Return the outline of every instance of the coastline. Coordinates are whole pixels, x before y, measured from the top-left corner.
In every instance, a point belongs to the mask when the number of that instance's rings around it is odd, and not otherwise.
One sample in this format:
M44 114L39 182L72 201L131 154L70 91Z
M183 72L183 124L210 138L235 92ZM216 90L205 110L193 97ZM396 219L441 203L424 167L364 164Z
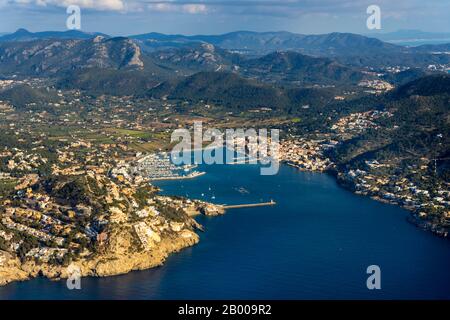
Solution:
M203 227L192 218L202 214L208 216L217 216L225 213L221 206L193 200L201 204L195 211L187 213L182 224L168 220L170 232L164 231L151 231L157 235L150 235L151 240L146 246L136 249L133 239L137 226L131 222L126 222L122 224L117 224L112 228L110 236L106 244L100 252L89 258L81 258L71 263L70 266L75 266L79 271L81 277L105 277L126 274L132 271L149 269L163 265L169 255L179 252L184 249L196 245L201 237L193 230L204 231ZM37 263L32 260L20 261L19 257L14 257L6 252L0 250L0 287L18 281L24 281L39 277L44 277L52 280L69 279L68 265L57 265L44 262ZM185 176L157 178L149 181L177 180L193 179L206 174L206 172L195 172ZM152 225L154 225L150 217L140 221Z
M73 263L80 268L82 277L106 277L126 274L133 271L146 270L163 265L169 255L179 252L184 249L196 245L201 239L192 229L203 231L201 226L191 217L202 214L201 212L191 215L190 226L166 237L161 238L160 242L149 250L134 252L127 251L133 229L129 226L122 226L115 228L105 250L91 259L83 259ZM45 263L37 264L32 261L28 261L23 264L17 259L7 260L6 264L2 266L0 258L0 286L4 286L12 282L29 280L39 277L45 277L51 280L58 280L68 278L67 266L58 266ZM301 171L324 173L333 176L339 186L350 191L356 195L368 196L374 200L399 206L411 212L408 221L424 230L428 230L444 238L432 226L425 224L414 215L411 209L394 202L378 197L355 192L350 185L346 184L338 176L338 171L332 169L324 171L316 171L308 170L284 163ZM179 180L176 178L167 180Z
M50 280L68 279L70 276L68 267L77 267L80 277L107 277L125 274L134 271L151 269L163 265L169 255L179 252L184 249L195 245L201 241L197 231L203 232L204 228L194 218L200 215L211 216L217 216L225 214L223 206L209 203L198 200L188 200L190 204L195 203L195 209L186 209L183 216L183 222L178 222L174 220L166 220L163 225L156 223L153 216L142 219L137 223L130 221L115 222L112 226L108 239L96 254L87 258L81 258L74 261L69 265L57 265L44 262L37 263L33 260L20 261L19 257L14 257L6 252L0 251L0 287L16 281L24 281L39 277L44 277ZM141 231L135 227L142 223L146 228L151 227L144 236L149 239L143 244ZM140 245L136 246L136 234L141 241ZM194 178L200 175L195 175L188 178Z
M171 254L179 252L184 249L196 245L199 241L199 235L191 230L183 229L179 234L161 239L161 242L150 250L130 253L126 250L127 246L130 242L131 228L124 232L124 228L118 228L115 233L104 252L90 259L83 259L70 264L80 269L80 277L106 277L126 274L132 271L145 270L163 265L166 260ZM28 261L23 264L17 259L7 261L6 266L0 266L0 287L18 281L24 281L39 277L44 277L50 280L57 280L69 278L68 266L61 266L44 263L38 264L33 261ZM197 228L201 231L201 225Z
M408 222L425 231L429 231L438 236L443 238L450 239L450 233L446 228L433 223L433 222L422 219L416 211L415 209L410 206L398 203L399 202L383 198L377 195L371 195L367 193L361 192L356 190L354 184L350 183L350 181L340 178L338 173L341 173L334 168L329 168L326 170L309 170L298 165L291 163L287 161L282 162L287 165L300 171L307 172L313 172L329 174L331 176L335 179L339 186L353 193L353 194L362 196L369 197L374 200L380 202L387 204L398 206L408 211L410 215L407 219Z
M407 219L408 222L425 231L429 231L435 235L443 238L450 239L450 234L445 228L423 219L419 216L415 209L410 206L398 203L399 202L383 198L377 195L371 195L367 193L361 192L355 190L355 186L348 181L343 179L339 177L339 172L335 169L330 169L323 172L329 174L335 178L339 186L353 193L353 194L371 198L373 200L387 204L394 205L408 211L410 215Z

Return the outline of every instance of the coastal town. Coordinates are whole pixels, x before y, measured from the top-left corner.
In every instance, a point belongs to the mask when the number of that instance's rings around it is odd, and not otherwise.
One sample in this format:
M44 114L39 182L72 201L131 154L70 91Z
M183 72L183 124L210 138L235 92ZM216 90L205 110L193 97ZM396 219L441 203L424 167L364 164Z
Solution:
M264 154L300 170L333 174L341 185L358 194L401 206L411 211L410 221L441 236L447 237L450 224L450 195L448 182L435 179L436 163L439 159L420 158L403 170L398 170L398 159L369 159L342 165L334 152L350 141L368 132L379 132L394 117L393 111L373 110L349 113L335 118L325 130L300 135L289 130L298 120L274 115L272 109L265 107L239 116L212 104L103 95L95 97L78 90L58 90L54 102L27 102L23 105L15 105L7 101L0 101L0 203L0 285L43 275L53 279L64 278L67 266L74 262L81 266L83 275L113 275L160 265L172 253L197 243L202 227L194 218L200 214L211 216L223 215L227 206L186 198L162 196L152 183L161 180L193 179L206 174L195 164L175 166L170 159L170 134L177 128L193 129L194 121L202 121L209 126L237 128L254 123L257 116L260 121L259 126L275 127L274 123L281 123L282 139L278 154ZM246 146L244 154L238 155L233 159L234 164L243 164L263 159L256 152L258 142L268 145L272 141L251 141L241 137L235 142ZM363 90L388 91L393 89L383 81L360 83ZM39 87L52 85L33 78L25 84ZM24 84L11 79L0 83L6 87ZM311 106L305 104L301 109L307 113ZM256 205L275 205L273 201ZM395 124L388 130L396 130Z
M120 161L116 159L96 165L81 163L72 159L72 164L76 169L61 171L57 164L64 164L68 161L67 156L58 158L52 169L57 172L51 179L43 180L36 174L25 175L14 188L13 196L3 200L2 205L4 209L0 223L0 244L3 251L0 272L2 284L35 276L40 272L51 278L64 276L64 266L74 261L85 266L86 275L92 274L88 267L95 261L118 256L126 261L122 269L117 270L116 266L111 270L104 266L105 270L97 273L113 274L124 273L134 268L133 263L136 255L138 263L143 253L165 250L160 257L146 261L146 265L161 263L170 252L194 244L198 241L198 236L194 231L203 229L193 218L199 214L214 216L224 213L224 209L220 206L196 200L158 196L158 189L150 184L151 177L139 176L135 171L132 177L113 167L110 174L107 166ZM16 167L29 168L24 159L8 167L13 171ZM119 241L121 246L120 253L113 244ZM128 240L117 240L128 237Z
M160 265L170 253L195 244L200 240L197 233L204 228L193 219L200 214L211 216L223 214L225 210L223 206L192 199L162 196L152 184L154 180L194 178L204 173L195 170L195 166L172 166L168 154L160 151L165 144L166 130L163 126L156 131L143 132L136 123L130 128L129 122L116 121L121 108L114 108L113 120L94 120L96 115L104 119L111 116L88 110L92 123L63 110L71 107L61 94L59 105L61 111L51 115L44 111L30 112L19 119L17 107L3 102L1 110L5 115L0 124L2 128L0 158L0 284L32 278L41 275L54 279L67 277L66 271L68 264L75 263L81 267L83 275L113 275ZM75 96L74 103L80 103L85 98L73 91L71 97ZM91 130L93 125L101 125L102 129L95 131ZM106 103L102 98L92 103ZM120 103L121 99L107 98ZM159 110L166 110L164 104ZM113 122L115 127L110 129Z
M436 159L421 158L405 172L398 171L398 164L396 159L389 161L367 160L355 167L338 167L331 158L333 149L337 147L345 141L369 129L378 130L377 120L392 118L392 113L386 111L382 112L374 110L362 113L355 113L339 119L332 127L329 134L320 135L319 139L300 137L290 137L284 140L281 145L279 159L289 165L305 171L322 172L328 172L336 176L341 185L360 195L369 196L379 201L398 205L412 212L411 222L440 236L448 237L450 224L450 184L445 181L433 179L433 175L436 169Z

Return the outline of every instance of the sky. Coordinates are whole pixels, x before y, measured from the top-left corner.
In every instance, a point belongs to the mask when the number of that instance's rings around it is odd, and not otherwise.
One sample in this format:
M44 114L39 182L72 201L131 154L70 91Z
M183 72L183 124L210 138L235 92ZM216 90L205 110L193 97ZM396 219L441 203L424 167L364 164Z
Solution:
M0 0L0 33L13 32L19 28L25 28L31 31L66 30L67 10L68 5L78 5L81 9L81 30L88 32L101 32L113 35L128 35L155 32L175 34L218 34L240 30L261 31L287 31L306 34L316 34L334 32L348 32L366 34L373 32L390 32L402 29L418 29L431 32L450 32L450 0L240 0L169 0L165 1L151 0ZM381 31L367 29L366 21L369 16L366 11L369 5L378 5L381 10Z

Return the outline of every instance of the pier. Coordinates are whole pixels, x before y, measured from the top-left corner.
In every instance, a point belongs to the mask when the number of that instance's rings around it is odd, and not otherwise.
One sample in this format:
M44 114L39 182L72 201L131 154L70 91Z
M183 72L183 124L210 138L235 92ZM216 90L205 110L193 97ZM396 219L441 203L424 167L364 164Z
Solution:
M232 205L225 205L224 204L223 209L227 210L228 209L249 208L254 207L273 206L276 205L276 202L272 200L269 202L258 203L250 204Z

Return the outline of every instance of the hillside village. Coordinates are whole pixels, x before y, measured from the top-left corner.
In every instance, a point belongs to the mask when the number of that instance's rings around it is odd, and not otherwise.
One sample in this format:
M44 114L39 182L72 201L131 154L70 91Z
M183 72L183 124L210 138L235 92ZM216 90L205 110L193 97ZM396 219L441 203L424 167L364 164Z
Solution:
M148 172L153 170L151 166L145 171L136 171L142 151L160 152L160 146L165 144L164 127L155 133L154 141L151 132L143 134L134 125L132 129L120 129L120 124L129 122L119 121L120 109L115 106L113 120L94 120L96 116L106 119L111 115L101 113L97 110L90 112L92 122L81 121L80 116L62 110L52 116L45 111L30 112L19 120L16 107L5 103L2 109L6 116L1 122L3 147L0 153L0 199L1 203L0 220L0 284L33 277L43 274L51 278L65 277L65 269L71 262L83 266L84 275L105 275L125 273L136 268L147 268L162 263L168 254L199 242L197 232L204 229L192 218L199 214L215 215L224 214L223 207L195 200L160 196L156 187L152 186ZM59 108L63 109L71 105L63 100L59 102ZM104 126L95 132L91 129L92 124ZM111 259L119 259L123 263L110 264ZM105 102L103 98L93 101L94 105ZM122 100L111 98L111 102L120 104ZM80 105L83 97L75 92L70 94L80 97ZM108 129L114 122L117 129ZM70 129L72 125L76 126L75 131ZM133 113L127 109L124 114ZM168 167L168 175L172 172Z
M340 119L330 127L332 133L322 135L317 139L298 137L290 137L283 141L280 151L280 160L292 166L306 171L329 172L337 176L338 181L344 186L361 195L369 196L377 200L401 206L413 212L410 221L443 237L448 237L450 228L450 182L436 179L432 176L436 165L432 158L420 158L416 165L411 165L406 172L398 170L397 159L381 161L375 160L365 160L363 164L356 167L348 166L339 168L330 157L331 151L347 140L352 138L370 129L375 130L381 129L377 123L381 119L386 119L394 116L390 111L369 111L361 113L354 113Z

